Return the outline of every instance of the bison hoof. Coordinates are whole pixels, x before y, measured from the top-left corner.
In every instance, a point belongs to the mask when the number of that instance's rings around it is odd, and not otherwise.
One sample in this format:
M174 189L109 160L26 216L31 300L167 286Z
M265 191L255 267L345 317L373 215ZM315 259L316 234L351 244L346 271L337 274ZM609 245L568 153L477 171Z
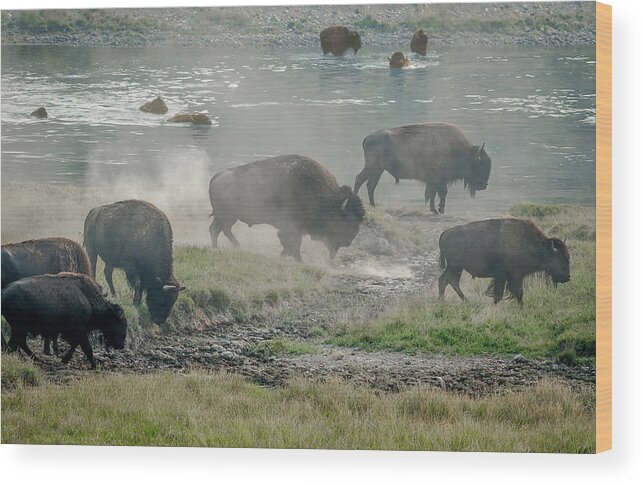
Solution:
M438 210L438 211L440 214L444 214L444 208L442 207L441 206Z

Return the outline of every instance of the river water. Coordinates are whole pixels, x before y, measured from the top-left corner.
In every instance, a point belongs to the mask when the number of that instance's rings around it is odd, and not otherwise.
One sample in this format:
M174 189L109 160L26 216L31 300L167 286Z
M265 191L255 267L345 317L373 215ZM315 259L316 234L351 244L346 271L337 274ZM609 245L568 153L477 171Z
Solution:
M163 187L185 187L185 193L202 193L206 202L209 178L220 169L287 152L308 155L326 165L342 183L350 186L363 166L362 139L373 130L415 122L440 121L458 124L473 144L485 143L493 162L489 187L472 201L460 186L450 188L446 212L475 209L481 213L502 212L518 201L595 204L595 47L539 48L513 47L439 48L424 58L412 58L413 66L405 70L390 71L385 57L393 52L373 47L343 58L324 57L314 49L83 48L27 46L3 46L2 51L2 182L59 184L91 189L105 184L114 187L113 200L120 199L117 188L121 183ZM377 189L376 202L410 206L423 204L423 186L410 180L397 184L385 173ZM207 111L213 119L212 127L181 125L165 122L172 114L182 111ZM137 107L158 95L164 96L170 111L164 116L141 113ZM40 105L47 107L49 119L35 120L28 114ZM180 204L181 190L172 189L171 196Z

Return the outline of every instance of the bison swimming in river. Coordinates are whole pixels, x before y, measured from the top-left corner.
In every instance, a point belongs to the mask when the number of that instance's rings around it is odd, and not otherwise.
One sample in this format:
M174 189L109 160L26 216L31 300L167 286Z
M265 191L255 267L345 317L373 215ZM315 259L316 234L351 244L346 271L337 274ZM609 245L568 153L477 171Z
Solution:
M360 198L347 186L339 187L334 176L316 160L300 155L284 155L258 161L217 173L210 181L209 192L214 219L210 227L212 244L216 249L218 236L222 230L235 247L240 246L230 229L237 220L249 224L269 224L278 229L278 236L283 247L282 255L289 255L301 261L300 247L303 235L308 234L314 239L324 241L332 260L339 248L349 246L357 234L365 213Z
M79 345L94 369L96 364L88 333L93 330L99 330L103 335L107 345L117 349L124 348L127 330L127 322L121 307L106 300L101 293L100 287L89 276L73 273L60 273L56 275L43 275L26 278L13 282L2 290L2 315L7 321L12 332L8 344L8 350L12 352L20 348L30 357L36 358L26 343L27 333L52 338L60 334L71 346L62 359L62 363L68 363Z
M402 52L398 51L388 58L389 62L389 68L401 68L406 67L410 65L410 61L406 58Z
M91 263L92 277L96 275L96 265L98 255L105 263L104 274L112 294L116 294L112 279L113 268L120 268L124 270L130 286L134 288L134 305L140 305L143 292L146 292L146 302L153 321L161 325L168 317L180 291L184 289L173 276L172 231L169 221L163 212L150 203L139 200L127 200L94 208L87 215L84 226L84 243Z
M493 278L489 291L496 303L502 299L506 288L522 307L523 295L523 279L528 275L541 272L550 276L555 284L570 281L569 253L565 243L559 239L546 237L531 221L511 218L478 221L451 228L442 233L439 240L440 256L440 266L446 269L439 278L439 296L443 297L447 285L450 284L462 300L466 299L458 284L463 269L474 277Z
M444 213L447 186L459 180L463 180L473 198L477 190L486 190L491 168L491 160L484 149L484 142L481 146L473 145L468 141L459 127L444 123L424 123L379 130L368 135L363 142L365 165L363 169L356 177L354 189L355 194L366 181L370 205L375 206L374 191L383 172L388 171L398 183L400 179L413 179L425 182L425 203L430 201L430 211L437 214L435 207L435 194L440 195L439 212Z
M323 54L331 53L335 56L342 56L347 49L351 48L355 54L362 47L360 35L354 31L350 31L346 26L331 26L321 31L320 38Z
M2 244L1 253L1 284L2 288L19 279L31 276L46 274L54 274L62 272L70 272L91 275L90 263L86 253L80 245L72 240L60 237L51 237L14 243ZM51 355L50 338L45 338L43 351L46 355ZM53 340L55 354L58 353L57 339Z
M410 47L412 52L419 54L426 57L428 45L428 37L422 29L417 29L414 33L411 40Z

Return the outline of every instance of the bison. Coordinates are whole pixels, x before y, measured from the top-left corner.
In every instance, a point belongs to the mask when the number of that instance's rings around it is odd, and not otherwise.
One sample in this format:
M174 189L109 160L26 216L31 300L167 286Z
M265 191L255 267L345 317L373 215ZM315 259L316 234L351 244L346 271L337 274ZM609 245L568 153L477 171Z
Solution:
M443 298L446 287L449 283L464 302L466 299L459 285L461 273L464 269L474 277L493 278L488 291L496 303L502 299L506 288L522 307L523 291L523 280L526 276L536 273L544 273L550 276L555 284L568 282L570 278L570 258L568 250L564 242L556 238L548 238L529 220L509 218L478 221L451 228L442 233L439 240L440 256L440 266L445 269L439 279L439 297Z
M346 26L332 26L322 30L320 34L321 47L324 55L331 53L335 56L342 56L347 49L351 48L355 55L362 46L360 35L354 31L350 31Z
M444 213L447 186L460 180L464 181L465 188L469 189L471 197L475 196L476 191L486 189L491 169L491 160L484 149L484 145L471 145L459 127L444 123L424 123L379 130L368 135L363 142L365 165L363 169L356 177L354 189L356 194L366 180L370 205L375 206L374 191L383 172L387 171L395 178L396 184L401 179L413 179L425 182L425 203L430 202L430 212L437 214L435 207L435 194L440 195L439 212Z
M401 68L406 67L410 65L409 59L405 57L403 53L397 50L392 56L388 58L389 62L389 68Z
M68 239L60 237L51 237L2 245L1 252L2 269L1 273L1 284L2 288L19 279L31 276L46 274L54 274L62 272L70 272L91 275L90 263L86 253L80 244ZM45 338L43 352L47 355L51 355L51 342L49 338ZM58 354L57 338L53 339L54 352Z
M210 227L210 233L213 247L217 248L217 238L222 231L236 248L240 245L230 230L237 219L251 226L255 224L269 224L278 229L278 236L283 247L282 255L289 255L301 262L300 248L303 235L308 234L315 240L322 240L326 246L332 260L339 248L349 246L357 234L364 215L364 209L358 196L347 186L339 187L334 176L316 160L300 155L284 155L258 161L217 173L210 181L209 193L214 219Z
M427 56L428 41L428 37L423 29L419 29L414 32L411 41L410 46L411 52L419 54L423 56Z
M98 255L105 263L104 274L112 295L116 294L112 279L113 268L123 268L129 284L134 290L134 305L140 305L143 293L146 292L146 302L153 321L159 324L164 323L169 315L180 291L184 290L173 276L172 231L170 224L165 214L151 203L140 200L125 200L91 209L84 222L84 243L91 265L91 273L95 278Z
M107 346L117 349L124 348L127 330L127 322L121 307L106 300L96 282L88 276L75 273L60 273L55 275L42 275L25 278L14 282L2 289L2 314L10 326L11 334L8 344L8 352L14 352L20 348L29 356L35 359L35 355L27 345L26 340L27 334L40 335L53 338L60 334L71 346L61 360L68 364L79 344L93 369L97 366L89 339L89 331L98 330L103 334Z

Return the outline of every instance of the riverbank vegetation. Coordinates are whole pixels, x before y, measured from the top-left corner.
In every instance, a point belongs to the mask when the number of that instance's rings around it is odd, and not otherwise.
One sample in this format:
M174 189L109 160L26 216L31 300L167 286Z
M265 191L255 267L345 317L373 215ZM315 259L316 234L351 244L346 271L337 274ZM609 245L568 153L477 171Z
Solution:
M194 372L187 374L160 373L143 375L91 374L67 385L54 385L41 380L36 383L17 381L14 388L4 389L5 375L17 367L31 366L20 361L17 356L2 356L2 443L236 447L482 451L592 453L595 441L593 399L591 394L575 393L559 382L545 380L525 391L475 398L419 387L396 393L383 393L337 380L324 382L296 379L279 388L264 388L231 374Z

